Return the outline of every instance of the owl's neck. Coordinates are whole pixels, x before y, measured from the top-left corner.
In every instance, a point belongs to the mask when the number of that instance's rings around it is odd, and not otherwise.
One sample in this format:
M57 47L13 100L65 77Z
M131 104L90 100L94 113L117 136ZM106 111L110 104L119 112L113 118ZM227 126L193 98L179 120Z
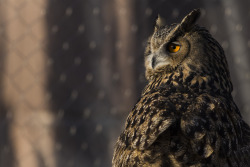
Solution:
M232 86L230 81L225 80L221 77L217 75L206 74L198 71L193 71L189 69L179 68L181 69L178 69L172 73L166 73L158 76L152 79L148 84L144 90L144 94L153 89L164 88L168 88L166 89L172 90L172 88L175 90L189 91L198 93L199 92L208 92L222 95L231 96Z

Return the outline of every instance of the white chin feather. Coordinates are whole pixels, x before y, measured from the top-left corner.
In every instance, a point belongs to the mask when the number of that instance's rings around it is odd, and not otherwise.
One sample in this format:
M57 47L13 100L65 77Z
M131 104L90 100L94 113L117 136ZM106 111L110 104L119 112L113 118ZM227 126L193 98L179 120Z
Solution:
M168 62L161 62L156 65L154 69L156 70L164 66L170 65L170 64L169 60Z

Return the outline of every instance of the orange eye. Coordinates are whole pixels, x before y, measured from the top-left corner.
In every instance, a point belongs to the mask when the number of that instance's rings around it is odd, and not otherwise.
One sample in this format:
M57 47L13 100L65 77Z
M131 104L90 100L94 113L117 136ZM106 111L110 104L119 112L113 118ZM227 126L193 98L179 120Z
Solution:
M179 51L181 46L179 46L181 45L176 42L174 42L170 43L167 47L168 51L171 53L175 53Z

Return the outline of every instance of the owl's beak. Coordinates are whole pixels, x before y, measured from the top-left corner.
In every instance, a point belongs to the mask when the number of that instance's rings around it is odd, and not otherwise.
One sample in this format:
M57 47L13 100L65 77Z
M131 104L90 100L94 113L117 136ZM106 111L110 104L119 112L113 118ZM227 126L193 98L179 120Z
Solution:
M150 62L152 69L157 69L163 66L169 65L170 63L169 56L164 53L159 52L155 52L157 53L153 54L149 57L150 61Z
M151 61L151 65L153 69L154 69L157 64L156 59L157 58L153 56L152 60Z

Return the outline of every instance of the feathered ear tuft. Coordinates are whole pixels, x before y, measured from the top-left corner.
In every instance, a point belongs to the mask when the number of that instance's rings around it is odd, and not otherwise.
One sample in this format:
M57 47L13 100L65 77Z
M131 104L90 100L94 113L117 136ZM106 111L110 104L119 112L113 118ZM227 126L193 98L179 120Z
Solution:
M162 18L159 14L158 17L156 21L155 30L160 29L158 28L162 27L166 25L166 22L164 18Z
M200 16L201 14L201 10L199 9L194 9L194 10L190 12L187 16L184 17L180 24L180 29L185 32L189 31L193 27Z

